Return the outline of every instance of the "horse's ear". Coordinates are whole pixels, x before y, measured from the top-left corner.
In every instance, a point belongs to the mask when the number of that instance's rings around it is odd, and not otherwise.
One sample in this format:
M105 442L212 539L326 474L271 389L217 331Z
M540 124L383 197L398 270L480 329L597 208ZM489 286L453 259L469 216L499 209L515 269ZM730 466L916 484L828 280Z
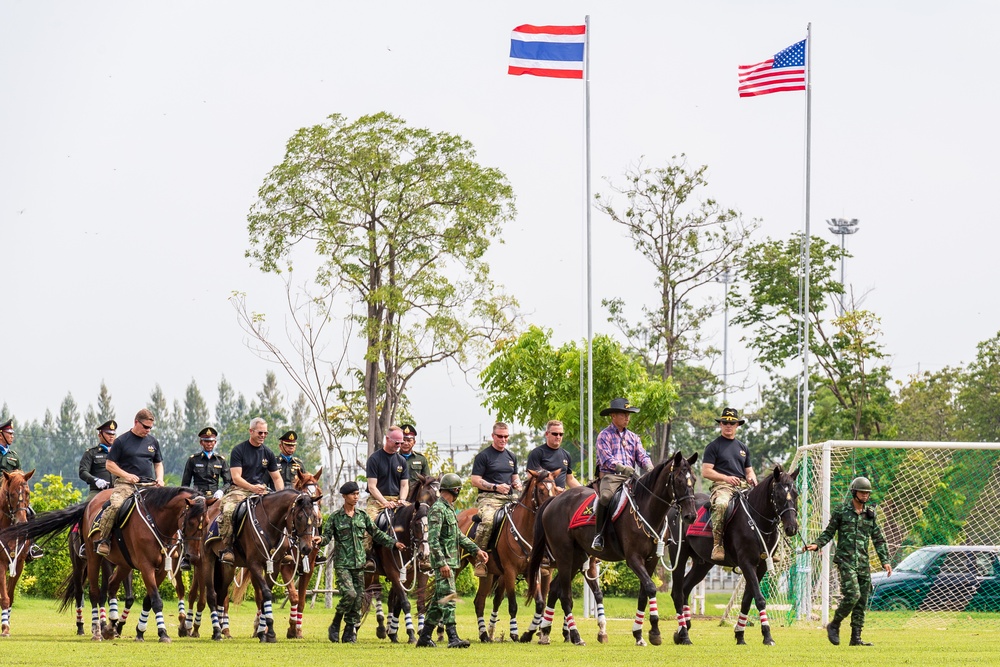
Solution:
M322 465L314 474L314 478L318 480L322 475L324 469Z
M780 476L783 471L781 466L780 464L776 464L774 469L773 472L773 477L777 480Z
M417 477L418 481L421 485L426 485L427 481L427 477L419 473L417 473Z
M26 481L30 480L34 473L35 473L35 469L32 469L32 470L25 474L24 476L24 480Z
M798 468L789 475L793 479L797 479L797 477L801 469L802 468Z
M312 502L315 503L319 501L323 497L323 493L321 492L317 495L311 498Z
M8 479L9 479L10 476L7 470L3 470L2 472L5 480Z
M688 460L689 465L694 465L700 455L696 451Z
M528 469L530 470L526 470L526 473L532 477L537 478L540 476L540 471L535 471Z
M679 465L683 460L682 450L678 450L674 456L673 459L673 463L675 466Z
M304 474L301 468L296 470L296 475L298 479L302 480L306 479L305 478Z
M205 503L206 507L210 506L214 504L220 500L213 495L214 496L209 496L205 498Z

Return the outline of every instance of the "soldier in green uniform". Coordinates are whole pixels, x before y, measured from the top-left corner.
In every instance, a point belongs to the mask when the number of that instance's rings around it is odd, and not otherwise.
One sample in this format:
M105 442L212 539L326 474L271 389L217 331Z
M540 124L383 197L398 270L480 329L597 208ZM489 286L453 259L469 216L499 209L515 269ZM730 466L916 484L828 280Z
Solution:
M334 563L337 585L341 596L332 622L328 630L328 637L331 642L355 643L356 639L356 627L360 622L363 602L365 551L363 545L363 536L367 533L378 543L386 547L394 546L401 551L406 545L396 541L395 537L378 529L366 513L356 509L360 494L360 488L356 482L350 481L340 487L339 492L343 495L344 505L329 516L323 526L321 547L333 539L334 543ZM342 638L338 637L340 625L343 620L345 626Z
M441 624L445 625L449 639L448 648L468 648L471 644L466 640L460 639L457 633L455 613L455 599L457 595L455 584L455 576L461 560L460 549L476 554L478 562L485 565L489 556L458 529L457 520L453 504L459 494L462 484L461 478L456 473L446 473L440 483L440 496L431 508L428 517L428 537L431 565L436 572L434 593L416 647L436 647L431 638L434 628Z
M111 474L105 469L109 450L116 437L117 422L111 419L97 427L98 435L98 445L86 450L80 461L78 473L80 479L89 485L89 494L87 500L91 500L100 491L111 486Z
M403 442L400 447L399 454L406 460L409 474L409 488L414 489L418 480L418 475L430 476L432 474L428 460L424 455L414 450L417 433L416 429L410 424L402 424L401 428L403 435Z
M15 470L24 470L23 465L16 451L13 450L12 445L15 435L12 423L12 419L8 419L0 425L0 471L11 472ZM44 552L36 544L31 544L28 551L27 562L39 559L44 556ZM34 512L29 506L28 511L29 518L34 517Z
M892 572L886 542L881 529L876 522L875 505L865 507L872 490L871 482L866 477L857 477L850 484L851 499L833 513L828 525L815 542L804 547L808 551L817 551L837 537L837 545L834 561L838 568L842 598L832 620L827 627L829 642L839 646L839 633L841 622L850 614L852 631L850 646L868 646L873 645L861 639L867 605L872 588L869 558L869 539L874 544L877 556L884 570L891 576Z
M298 440L297 433L293 430L289 430L279 437L279 454L276 460L279 469L279 473L284 481L285 488L294 488L294 482L298 471L304 470L304 464L302 460L294 455L297 448Z

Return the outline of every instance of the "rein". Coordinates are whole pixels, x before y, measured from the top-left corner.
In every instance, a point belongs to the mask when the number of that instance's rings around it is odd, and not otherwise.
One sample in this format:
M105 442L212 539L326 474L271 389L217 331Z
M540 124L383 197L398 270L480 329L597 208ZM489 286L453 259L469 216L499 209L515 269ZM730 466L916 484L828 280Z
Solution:
M637 525L646 536L653 539L657 557L666 571L673 572L679 563L664 562L665 539L678 545L678 555L683 539L683 521L680 515L680 504L685 501L694 498L692 483L687 485L689 492L683 496L677 498L673 488L674 466L670 463L667 473L669 482L665 486L669 493L666 498L659 495L651 488L642 482L641 478L635 482L644 489L651 497L667 504L667 510L664 514L662 529L656 530L642 514L631 493L626 494L630 506L630 510L635 518ZM668 534L669 530L669 510L677 507L678 524L677 539ZM690 470L685 475L690 480Z

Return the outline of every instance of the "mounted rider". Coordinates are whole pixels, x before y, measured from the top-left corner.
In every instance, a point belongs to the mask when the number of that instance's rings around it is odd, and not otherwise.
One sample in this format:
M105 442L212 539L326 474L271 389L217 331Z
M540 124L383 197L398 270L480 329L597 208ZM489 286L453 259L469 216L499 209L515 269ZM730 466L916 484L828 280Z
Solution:
M11 472L15 470L25 470L17 453L13 450L12 445L15 435L11 418L0 424L0 471ZM32 542L25 562L30 562L44 556L44 552ZM34 516L34 512L29 506L27 514L29 518Z
M223 497L224 489L232 483L229 466L224 456L215 451L217 441L218 431L211 427L206 427L198 433L201 450L189 457L186 463L182 478L182 486L191 486L206 496Z
M367 488L369 495L366 506L366 512L373 522L377 522L378 516L384 509L395 509L405 506L409 488L408 474L406 461L398 453L403 441L403 431L397 426L391 426L386 433L383 447L375 451L366 461ZM372 551L372 539L370 535L365 537L365 550ZM374 562L370 560L366 567L369 571L374 571Z
M160 487L164 486L164 469L162 455L158 441L151 434L154 424L153 414L147 409L141 409L135 416L133 427L123 435L116 438L111 446L106 463L106 469L115 477L114 488L108 506L101 515L98 539L95 543L96 553L102 556L109 556L111 547L109 537L119 509L128 497L132 496L139 488L153 486Z
M707 446L703 458L702 477L712 482L711 491L711 505L713 528L713 549L710 557L717 562L723 562L725 558L723 539L724 522L726 510L734 493L756 486L757 478L750 462L749 448L736 437L737 427L745 424L746 420L740 417L735 409L726 407L715 421L720 425L720 435Z
M86 450L80 460L78 474L80 479L89 485L89 493L87 500L92 500L94 496L102 490L112 485L112 474L106 470L106 464L109 452L116 436L117 422L111 419L97 427L98 435L98 444Z
M417 431L413 425L408 424L404 424L400 427L403 434L403 441L401 445L399 453L407 463L409 484L412 490L418 481L418 475L431 476L431 468L428 459L421 453L413 449L416 441Z
M598 502L596 514L596 531L591 547L595 551L602 551L604 547L604 532L607 521L608 507L613 496L626 480L635 475L637 470L645 472L654 468L648 453L644 449L637 434L628 430L631 415L639 412L638 408L631 406L625 398L616 398L611 401L609 407L600 412L600 416L611 416L611 423L597 435L595 447L600 481Z
M526 464L526 470L558 472L554 479L556 485L559 491L582 486L573 474L571 456L562 446L565 430L563 423L559 420L552 419L546 425L546 430L544 436L545 442L530 452Z
M278 471L275 454L263 444L268 434L268 424L263 418L257 417L250 422L249 438L235 447L230 456L230 472L233 483L226 491L221 501L221 510L219 518L219 535L223 546L218 558L225 564L230 565L234 564L232 545L233 534L232 515L241 502L253 495L263 495L269 492L268 477L272 481L274 489L279 491L284 489L284 483Z
M470 483L479 490L477 496L477 503L479 523L475 536L475 541L479 548L486 551L493 528L496 512L506 504L517 500L522 489L522 485L517 472L517 460L514 454L507 449L509 438L509 426L503 422L496 422L492 428L491 444L476 455L473 464ZM478 577L484 577L488 574L484 563L477 563L474 574Z
M279 450L277 458L277 464L279 469L279 473L283 480L285 488L293 488L297 472L305 470L304 463L300 458L295 455L299 439L297 433L293 430L288 430L279 437Z

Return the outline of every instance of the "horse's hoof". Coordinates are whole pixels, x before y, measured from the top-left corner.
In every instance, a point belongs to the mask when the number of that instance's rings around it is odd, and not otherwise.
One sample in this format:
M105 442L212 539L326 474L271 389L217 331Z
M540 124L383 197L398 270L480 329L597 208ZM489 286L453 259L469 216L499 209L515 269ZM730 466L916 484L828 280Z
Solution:
M660 646L662 643L662 639L659 633L656 634L650 633L649 638L649 643L655 646Z
M493 641L492 640L487 632L484 631L480 633L479 638L481 643L490 643Z
M266 643L276 643L276 635L272 632L270 633L266 633L265 636Z
M387 632L384 626L379 625L376 631L376 635L378 639L385 639L387 636Z
M85 633L83 629L84 628L78 628L77 631L77 636L83 636Z
M266 641L266 636L264 632L257 632L255 636L259 641L259 643L265 643Z
M214 632L213 630L212 640L215 641L222 641L224 637L221 631L215 630Z
M518 641L521 643L530 643L534 636L534 631L530 631L520 636Z
M172 641L170 637L169 636L163 635L158 638L159 643L171 643Z
M606 632L603 632L598 634L598 639L599 643L606 644L607 644L609 640L608 636Z
M92 635L92 641L96 642L100 642L104 640L103 639L102 637L99 633L95 633L93 634Z
M396 634L389 634L387 636L391 643L395 644L399 643L398 640L398 635Z
M293 628L289 628L286 632L286 638L289 639L297 639L296 634L294 629Z
M514 633L510 633L510 641L515 642L519 641L519 639L518 634Z
M188 632L185 624L181 623L178 627L178 637L189 637Z
M304 639L304 637L301 628L296 627L296 630L295 635L295 639Z
M581 639L576 642L575 643L576 646L586 646L586 642L583 640Z
M195 626L190 633L189 636L192 638L199 638L200 636L199 629Z
M647 645L644 639L640 638L636 640L635 645L638 646L645 646Z
M770 637L768 637L763 639L763 644L767 646L772 646L776 645L774 640Z
M546 634L541 634L539 637L538 644L541 645L550 645L550 636Z

